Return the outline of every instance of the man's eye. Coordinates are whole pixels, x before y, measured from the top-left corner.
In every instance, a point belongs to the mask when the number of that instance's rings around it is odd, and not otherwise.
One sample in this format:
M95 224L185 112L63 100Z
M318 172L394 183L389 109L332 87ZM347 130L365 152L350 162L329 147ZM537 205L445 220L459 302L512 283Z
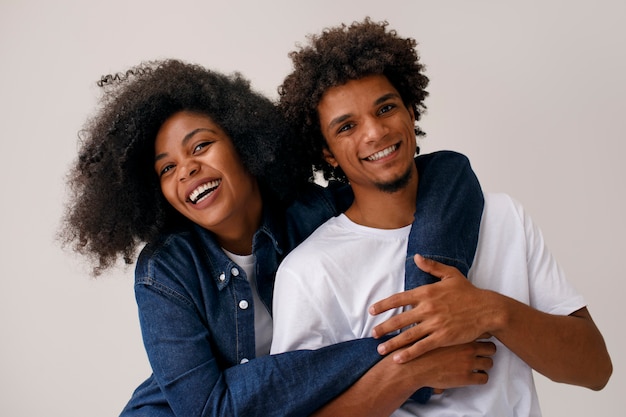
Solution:
M393 104L389 104L382 107L379 112L382 113L380 114L386 113L391 110L395 107Z
M342 125L338 130L338 133L341 133L349 130L355 125L351 124L344 124L346 125Z

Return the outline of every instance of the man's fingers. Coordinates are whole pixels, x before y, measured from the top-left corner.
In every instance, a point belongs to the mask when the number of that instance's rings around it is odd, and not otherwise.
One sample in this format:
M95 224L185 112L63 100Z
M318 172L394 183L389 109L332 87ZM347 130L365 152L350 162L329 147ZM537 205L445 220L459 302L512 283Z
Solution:
M372 315L376 315L392 309L403 307L411 304L412 299L410 294L412 290L409 290L394 294L371 305L368 312Z
M475 367L475 371L479 373L487 373L493 366L493 360L492 356L496 353L496 346L491 342L476 342L477 348L476 352Z
M442 280L446 278L453 276L453 271L458 271L456 268L446 265L431 259L425 258L419 254L414 254L414 261L419 268L424 271Z
M372 331L372 336L375 338L379 338L383 336L404 328L411 326L417 322L417 317L414 317L411 310L391 317L380 324L374 327ZM406 330L412 330L409 334L404 336L414 335L415 331L413 326Z
M394 362L401 364L408 362L418 357L431 350L436 346L431 341L429 337L426 337L403 350L394 354L393 357Z
M496 345L492 342L485 342L481 341L479 342L475 342L477 347L477 353L476 351L477 356L487 357L489 356L493 356L496 352Z
M471 384L474 385L486 385L489 379L488 373L484 372L473 372L471 376Z
M390 353L411 343L424 337L425 336L419 328L419 326L414 326L402 332L396 336L383 343L378 346L378 351L381 355L385 355Z
M490 357L479 357L481 358L477 358L477 366L476 370L479 371L485 371L485 372L489 370L493 367L493 359Z

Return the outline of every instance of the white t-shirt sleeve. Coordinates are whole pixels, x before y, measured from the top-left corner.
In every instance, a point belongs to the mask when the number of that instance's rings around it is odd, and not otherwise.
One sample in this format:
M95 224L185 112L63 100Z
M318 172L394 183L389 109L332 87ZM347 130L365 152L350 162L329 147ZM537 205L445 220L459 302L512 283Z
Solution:
M530 281L530 305L544 312L557 315L568 315L586 306L583 296L579 294L567 279L564 272L550 252L546 244L542 233L538 226L534 224L531 218L520 203L511 198L511 202L523 226L526 239L528 276Z
M469 274L470 280L478 287L493 290L516 299L536 309L551 314L568 315L585 306L585 300L567 280L563 271L548 249L541 232L519 202L504 194L487 193L485 197L485 206L480 230L479 241L475 260Z

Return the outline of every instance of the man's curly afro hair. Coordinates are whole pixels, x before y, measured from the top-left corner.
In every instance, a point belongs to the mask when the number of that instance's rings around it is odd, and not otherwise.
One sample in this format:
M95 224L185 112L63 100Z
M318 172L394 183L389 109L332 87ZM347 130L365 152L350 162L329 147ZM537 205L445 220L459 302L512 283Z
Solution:
M154 169L154 144L156 135L162 124L172 115L181 111L189 111L208 116L229 135L246 169L258 180L264 199L270 197L280 201L287 201L301 172L307 181L310 172L304 173L302 161L297 161L289 145L287 125L275 105L268 99L252 90L248 82L237 73L229 76L214 72L203 67L174 60L143 63L122 74L104 76L97 84L105 90L96 116L88 120L80 135L81 141L78 157L68 176L68 182L72 194L67 207L60 237L64 244L70 244L78 252L88 256L93 260L95 276L121 258L128 264L133 262L137 246L145 242L152 242L162 233L173 229L188 221L167 203L161 192L158 177Z
M298 133L300 140L304 141L308 159L308 165L323 173L326 179L335 179L347 182L345 175L340 169L334 169L323 160L322 150L327 145L320 129L317 107L326 90L370 75L384 75L398 91L406 106L412 106L417 121L425 110L424 101L428 94L425 90L429 80L423 73L424 67L420 64L415 39L398 37L396 31L387 29L388 22L372 22L368 17L361 22L355 22L348 26L344 24L339 26L325 29L320 35L308 35L309 44L289 54L293 62L293 72L288 75L279 89L280 107L290 124ZM424 134L416 125L416 136Z

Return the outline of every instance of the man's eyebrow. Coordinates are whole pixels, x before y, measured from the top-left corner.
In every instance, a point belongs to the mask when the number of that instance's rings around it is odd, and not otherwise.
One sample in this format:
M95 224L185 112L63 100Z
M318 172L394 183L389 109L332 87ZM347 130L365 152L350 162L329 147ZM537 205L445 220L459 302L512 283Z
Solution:
M385 94L377 99L376 101L375 99L374 105L378 105L383 103L391 99L398 98L398 99L402 98L398 94L394 92L390 92L390 93Z
M193 130L184 136L181 143L183 147L184 146L191 140L193 136L202 131L210 132L216 134L218 134L218 132L212 129L206 128L198 128ZM167 156L167 153L162 153L155 156L155 162L159 161Z
M374 101L373 105L379 105L391 99L396 99L394 98L402 99L398 94L394 92L389 93L385 94ZM347 119L351 117L351 114L345 114L335 118L330 121L328 125L328 130L339 124L343 122Z
M351 114L346 114L339 116L331 120L328 125L328 129L332 129L335 126L343 122L351 117Z

